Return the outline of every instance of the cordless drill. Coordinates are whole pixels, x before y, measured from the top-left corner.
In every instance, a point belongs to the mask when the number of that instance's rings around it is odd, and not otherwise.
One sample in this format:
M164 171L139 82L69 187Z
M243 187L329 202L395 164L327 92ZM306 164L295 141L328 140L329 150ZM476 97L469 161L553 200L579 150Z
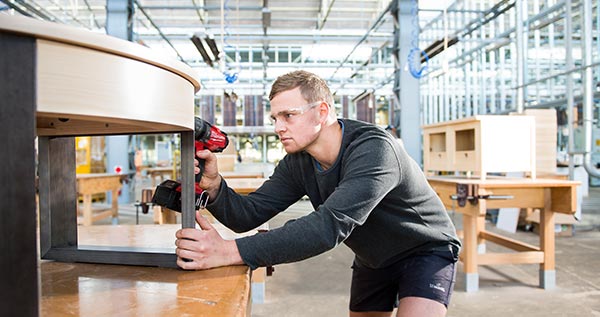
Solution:
M207 149L212 152L221 152L229 145L229 140L226 133L200 118L195 117L195 127L194 131L195 147L195 153L201 150ZM181 213L181 183L173 180L166 180L158 185L152 198L152 203ZM205 160L196 157L199 163L200 172L195 177L195 206L196 210L205 207L208 200L208 195L203 189L199 187L199 183L202 177L204 170Z

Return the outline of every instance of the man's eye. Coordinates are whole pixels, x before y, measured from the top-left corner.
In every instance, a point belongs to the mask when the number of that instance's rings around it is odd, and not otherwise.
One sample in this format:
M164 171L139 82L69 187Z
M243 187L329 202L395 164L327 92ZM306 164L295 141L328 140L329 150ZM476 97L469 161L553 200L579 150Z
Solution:
M285 113L284 116L286 118L290 118L294 116L296 114L292 113Z

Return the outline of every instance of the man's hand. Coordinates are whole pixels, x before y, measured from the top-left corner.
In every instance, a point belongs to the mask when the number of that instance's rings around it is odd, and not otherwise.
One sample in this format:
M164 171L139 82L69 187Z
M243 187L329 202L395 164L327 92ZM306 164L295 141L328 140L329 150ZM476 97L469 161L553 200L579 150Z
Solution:
M216 155L208 150L202 150L196 152L197 157L205 160L204 172L200 181L199 186L206 191L211 199L215 198L220 188L221 178L218 172L217 160ZM195 163L194 173L197 174L200 172L199 163L197 159L195 159Z
M243 263L236 244L234 240L224 240L209 222L201 216L200 212L196 212L196 220L202 230L191 228L180 229L176 233L176 243L177 265L183 269L190 270L198 270L230 265L239 265Z

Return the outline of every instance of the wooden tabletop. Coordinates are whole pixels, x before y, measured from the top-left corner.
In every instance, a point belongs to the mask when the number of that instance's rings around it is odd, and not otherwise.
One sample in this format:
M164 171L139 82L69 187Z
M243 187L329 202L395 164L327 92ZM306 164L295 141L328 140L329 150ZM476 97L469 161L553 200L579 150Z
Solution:
M243 195L246 195L253 192L261 186L268 178L225 178L226 184L236 192Z
M41 316L221 316L248 316L250 309L250 275L248 266L232 266L200 271L186 271L177 269L116 265L65 263L42 261L41 267L42 281Z
M232 266L200 271L186 271L179 269L135 266L52 262L43 260L41 265L42 279L42 293L41 308L43 316L181 316L185 315L202 316L248 316L250 311L250 269L246 266ZM78 233L80 245L135 247L174 252L175 233L181 225L118 225L116 226L101 226L79 227ZM232 239L239 236L216 222L214 226L225 239Z
M113 177L117 176L121 178L125 178L128 176L126 175L110 173L88 173L86 174L76 174L76 176L78 179L97 178L109 177Z
M551 200L551 207L554 212L572 214L576 211L577 197L576 189L581 183L576 181L558 179L490 177L485 179L444 176L427 177L428 182L436 192L446 207L451 208L457 203L450 197L457 192L456 185L460 184L472 188L472 193L481 196L503 196L510 197L510 199L491 199L486 202L487 208L544 208L547 198ZM478 214L482 212L479 207L472 204L456 209L460 212ZM549 194L546 198L546 190L549 190Z
M576 186L580 185L580 182L568 180L552 178L520 178L498 177L489 176L485 179L445 176L430 176L426 178L431 182L434 181L436 182L451 183L472 184L481 186L506 187L553 187Z
M146 167L142 169L148 172L160 172L169 171L173 171L173 166L163 166L159 167Z
M239 178L264 178L264 173L262 172L246 171L248 172L234 171L221 171L220 173L226 180L230 179Z
M78 242L80 246L90 245L99 246L108 246L161 249L168 250L174 253L175 249L175 232L181 228L181 224L165 224L163 225L151 224L145 225L103 225L88 227L78 227ZM212 225L224 239L231 240L243 236L254 234L254 232L236 233L227 228L219 222L214 222Z

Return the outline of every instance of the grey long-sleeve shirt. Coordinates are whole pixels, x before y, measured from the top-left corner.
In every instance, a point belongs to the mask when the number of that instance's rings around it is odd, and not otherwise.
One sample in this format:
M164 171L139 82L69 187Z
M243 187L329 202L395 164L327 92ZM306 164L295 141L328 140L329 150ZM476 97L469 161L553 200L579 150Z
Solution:
M327 170L321 171L316 161L307 153L288 154L280 161L271 177L256 191L246 196L239 196L222 181L218 196L206 207L219 221L236 232L248 231L264 223L306 195L310 198L314 211L300 218L287 222L284 226L256 235L237 239L236 243L243 261L252 268L299 261L325 252L343 242L352 249L360 263L371 268L383 267L415 252L443 248L451 246L458 250L461 246L454 227L442 203L430 186L421 170L392 136L382 129L359 121L340 119L343 129L343 139L339 155L333 166Z

